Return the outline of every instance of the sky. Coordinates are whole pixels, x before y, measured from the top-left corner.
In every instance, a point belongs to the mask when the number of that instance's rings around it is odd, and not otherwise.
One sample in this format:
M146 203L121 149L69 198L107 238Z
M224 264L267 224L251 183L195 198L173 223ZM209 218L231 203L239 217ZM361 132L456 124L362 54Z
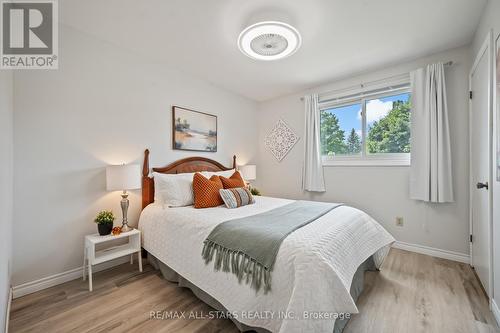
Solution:
M362 124L361 117L361 103L351 105L327 110L327 111L336 115L339 119L341 129L345 131L347 137L353 127L361 137L361 128ZM410 94L408 93L401 94L378 99L372 99L367 102L367 126L371 125L374 122L382 118L392 109L394 101L400 100L405 102L409 100Z

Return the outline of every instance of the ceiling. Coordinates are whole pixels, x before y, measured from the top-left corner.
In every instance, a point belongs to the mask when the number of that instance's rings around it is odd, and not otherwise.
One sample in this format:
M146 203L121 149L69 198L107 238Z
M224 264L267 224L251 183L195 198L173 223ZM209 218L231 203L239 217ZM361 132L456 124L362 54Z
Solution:
M152 61L164 63L256 101L263 101L304 90L348 75L382 67L395 63L423 56L470 43L476 28L486 0L296 0L131 0L66 0L59 2L62 23L134 52ZM295 26L301 33L303 42L301 49L291 57L276 61L262 62L251 59L240 53L237 46L237 38L242 29L257 20L282 20Z

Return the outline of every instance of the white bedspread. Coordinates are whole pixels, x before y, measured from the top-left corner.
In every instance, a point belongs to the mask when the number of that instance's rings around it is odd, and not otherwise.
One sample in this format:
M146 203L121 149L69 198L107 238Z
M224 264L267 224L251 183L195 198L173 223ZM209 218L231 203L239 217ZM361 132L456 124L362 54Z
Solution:
M334 319L324 319L319 317L331 316L335 313L358 313L357 308L349 292L353 276L360 264L375 253L376 265L380 265L387 252L387 246L395 240L388 232L367 214L355 208L344 206L335 209L313 222L295 231L284 240L279 250L272 275L272 291L266 294L262 291L257 293L248 285L239 283L234 274L213 271L213 263L206 265L201 256L203 242L217 224L232 219L260 213L293 202L290 200L256 196L256 204L230 210L223 206L205 209L195 209L191 207L166 208L158 204L152 204L145 208L140 217L139 227L143 234L143 247L149 252L185 278L219 301L227 310L235 315L237 320L247 325L265 328L273 332L333 332ZM305 314L316 318L304 319Z

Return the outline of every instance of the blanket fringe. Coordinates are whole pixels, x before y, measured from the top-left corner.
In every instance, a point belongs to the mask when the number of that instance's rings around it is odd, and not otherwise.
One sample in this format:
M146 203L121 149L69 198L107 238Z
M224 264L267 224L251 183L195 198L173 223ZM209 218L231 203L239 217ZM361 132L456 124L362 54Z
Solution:
M250 284L256 291L260 290L263 285L265 294L266 293L271 290L271 271L254 259L243 253L225 248L218 244L212 241L206 240L202 251L202 256L206 264L207 264L214 260L214 268L216 271L231 272L237 276L239 282L245 279L246 284Z

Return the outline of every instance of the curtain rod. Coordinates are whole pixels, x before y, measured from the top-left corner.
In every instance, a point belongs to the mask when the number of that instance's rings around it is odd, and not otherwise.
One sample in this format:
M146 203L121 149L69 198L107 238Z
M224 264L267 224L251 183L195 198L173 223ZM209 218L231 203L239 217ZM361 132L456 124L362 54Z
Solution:
M359 84L345 88L328 91L318 94L320 95L331 94L337 92L339 92L345 90L347 91L355 88L364 87L365 85L369 85L373 83L380 82L381 82L395 78L402 77L407 75L410 73L404 73L396 75L389 77L388 77L381 79ZM448 67L453 65L455 63L452 61L448 61L443 63L444 66ZM300 97L300 100L303 101L305 97Z

